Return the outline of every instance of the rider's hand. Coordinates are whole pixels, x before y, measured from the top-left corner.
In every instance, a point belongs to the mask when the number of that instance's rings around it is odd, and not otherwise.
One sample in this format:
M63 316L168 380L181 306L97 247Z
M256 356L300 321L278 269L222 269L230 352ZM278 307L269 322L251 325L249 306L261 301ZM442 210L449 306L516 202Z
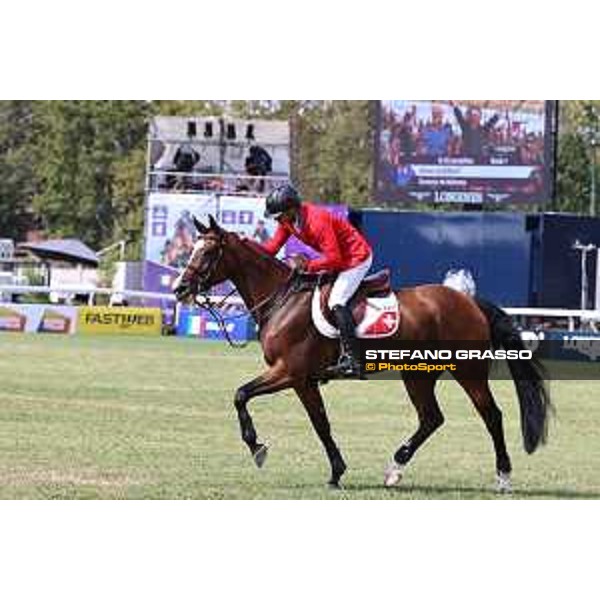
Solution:
M301 272L305 271L308 261L306 257L302 254L296 254L288 259L288 263L295 272Z

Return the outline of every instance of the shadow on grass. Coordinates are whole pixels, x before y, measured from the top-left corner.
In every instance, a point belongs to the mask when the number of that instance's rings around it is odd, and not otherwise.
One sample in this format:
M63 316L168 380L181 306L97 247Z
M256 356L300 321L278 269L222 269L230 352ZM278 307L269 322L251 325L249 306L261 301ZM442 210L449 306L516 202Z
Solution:
M394 488L386 488L382 485L372 485L348 484L343 487L343 492L371 492L376 491L387 492L390 498L396 496L400 497L415 494L422 494L425 499L449 499L448 494L452 498L463 494L474 495L479 495L483 497L501 499L505 498L522 499L536 498L540 499L600 499L600 492L586 491L576 491L552 488L546 488L542 489L536 488L519 489L516 487L511 494L505 495L498 493L490 487L435 485L416 485L404 484Z

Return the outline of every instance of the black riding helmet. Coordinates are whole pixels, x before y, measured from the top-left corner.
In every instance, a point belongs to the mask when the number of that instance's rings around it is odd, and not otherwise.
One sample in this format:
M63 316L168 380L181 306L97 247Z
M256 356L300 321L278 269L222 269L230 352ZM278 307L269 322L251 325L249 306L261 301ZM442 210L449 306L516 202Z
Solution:
M266 200L265 218L276 218L291 208L300 206L301 200L299 192L290 184L285 184L274 189L268 196Z

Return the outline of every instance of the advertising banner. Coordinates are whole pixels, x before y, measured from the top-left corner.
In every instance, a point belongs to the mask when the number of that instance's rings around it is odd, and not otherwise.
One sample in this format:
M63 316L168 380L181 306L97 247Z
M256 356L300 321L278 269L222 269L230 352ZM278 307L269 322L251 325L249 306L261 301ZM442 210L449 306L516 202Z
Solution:
M262 197L235 196L211 194L192 194L160 193L149 193L147 209L145 257L144 268L144 291L171 294L173 282L187 263L192 253L197 234L192 216L207 224L210 214L225 230L237 233L260 243L264 243L272 237L277 227L277 221L264 217L266 199ZM295 238L291 238L278 256L282 259L301 252L312 258L317 254ZM326 209L343 218L348 218L348 208L344 205L326 205ZM214 295L227 295L233 288L228 281L211 289ZM148 306L159 306L166 312L172 311L173 303L149 300L144 303Z
M78 333L107 334L160 335L162 328L162 317L160 309L156 308L99 307L79 307Z
M65 306L26 304L10 304L0 304L0 331L50 333L75 334L77 322L77 307Z
M585 362L593 362L600 361L600 334L591 332L581 331L574 332L565 330L553 330L549 331L538 332L537 336L540 341L538 348L542 357L554 360L565 360Z
M217 320L207 311L195 308L183 306L180 310L176 331L177 335L197 337L205 339L223 340L225 337ZM233 340L242 341L256 339L256 325L252 318L246 314L236 316L225 316L224 324L229 335Z
M202 220L206 220L209 214L216 214L217 210L216 196L211 194L184 194L152 193L148 198L145 243L145 260L177 269L185 266L193 248L196 232L192 219L192 214Z
M192 215L208 225L208 218L211 214L222 227L260 242L266 241L273 235L276 225L275 221L264 219L265 197L246 197L209 194L185 194L151 193L148 198L146 228L146 236L144 278L144 290L162 293L171 293L171 284L190 259L197 233L192 219ZM212 291L217 295L227 293L232 287L228 284L216 288Z
M553 193L554 140L556 103L542 100L491 100L485 101L451 100L391 100L379 103L375 165L375 198L383 202L450 202L479 204L485 202L546 202Z

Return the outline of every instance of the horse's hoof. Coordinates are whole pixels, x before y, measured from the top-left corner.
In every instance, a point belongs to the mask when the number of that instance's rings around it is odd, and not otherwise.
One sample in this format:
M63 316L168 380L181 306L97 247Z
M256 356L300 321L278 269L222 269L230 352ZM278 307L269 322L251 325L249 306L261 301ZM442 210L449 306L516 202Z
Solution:
M401 480L403 475L403 469L405 468L394 461L392 461L384 471L384 487L392 487L398 484Z
M510 475L510 473L497 472L496 479L496 489L498 493L503 494L512 494L512 485Z
M253 455L255 463L258 468L262 468L267 458L268 454L268 446L262 443Z
M328 482L328 487L333 490L341 490L344 488L343 487L339 481L333 481L333 480Z

